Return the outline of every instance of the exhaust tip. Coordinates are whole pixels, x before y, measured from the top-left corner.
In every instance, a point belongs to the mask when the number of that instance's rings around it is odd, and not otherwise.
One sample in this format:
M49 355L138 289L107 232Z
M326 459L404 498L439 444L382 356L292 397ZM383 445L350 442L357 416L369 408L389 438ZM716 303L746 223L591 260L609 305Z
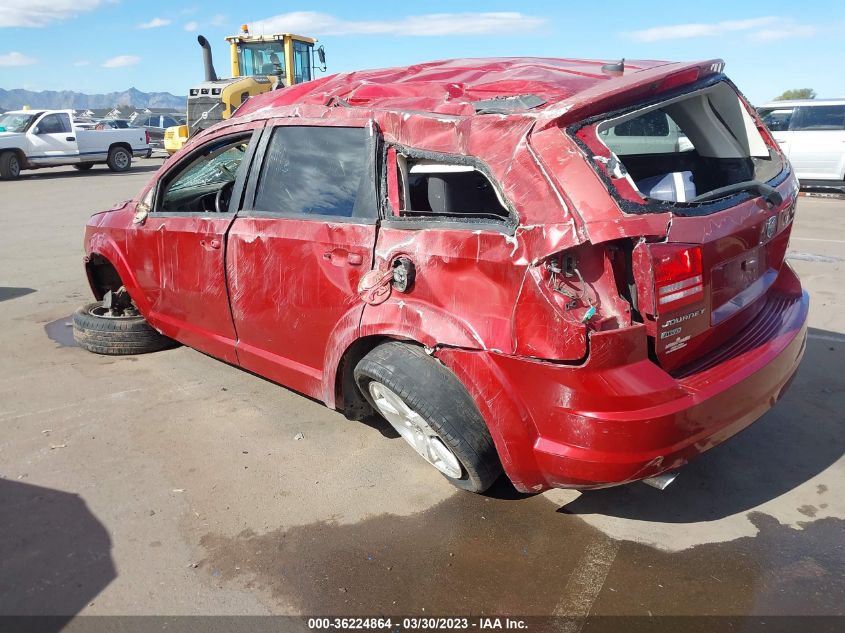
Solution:
M641 480L645 484L662 491L666 489L676 478L678 476L678 472L667 472L659 475Z

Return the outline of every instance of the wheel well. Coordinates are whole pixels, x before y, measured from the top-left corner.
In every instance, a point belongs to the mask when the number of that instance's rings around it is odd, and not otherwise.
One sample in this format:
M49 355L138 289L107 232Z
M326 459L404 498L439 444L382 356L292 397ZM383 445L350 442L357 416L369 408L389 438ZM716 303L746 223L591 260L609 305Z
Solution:
M128 143L124 142L118 142L111 144L109 148L109 153L113 149L117 147L120 147L126 149L130 154L132 153L132 149L130 145Z
M6 150L0 151L0 157L4 154L9 153L15 154L18 158L20 165L21 169L27 168L29 164L23 151L18 148L10 148Z
M417 342L412 340L396 339L387 336L375 335L361 338L352 343L345 351L339 363L335 381L336 408L343 411L346 418L352 420L362 420L375 412L360 390L355 381L353 373L355 367L362 358L377 346L387 341L400 340L411 345L421 345Z
M110 291L117 291L123 284L116 269L107 258L98 254L92 254L88 259L85 265L89 283L94 295L97 300L102 300L106 292Z

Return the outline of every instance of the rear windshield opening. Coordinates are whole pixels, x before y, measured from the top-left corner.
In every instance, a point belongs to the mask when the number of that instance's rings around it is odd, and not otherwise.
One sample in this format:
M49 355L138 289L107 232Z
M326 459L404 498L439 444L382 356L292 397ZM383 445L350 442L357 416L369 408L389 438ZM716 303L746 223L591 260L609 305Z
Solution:
M485 174L471 165L443 162L426 159L415 159L398 154L397 159L401 181L401 208L398 215L408 217L432 217L448 219L509 220L510 213L499 193Z
M643 198L678 203L694 202L697 197L720 188L753 180L767 182L782 172L783 164L776 150L767 145L736 92L725 82L654 106L601 122L595 127L599 140L615 154L624 168L612 176L624 177Z

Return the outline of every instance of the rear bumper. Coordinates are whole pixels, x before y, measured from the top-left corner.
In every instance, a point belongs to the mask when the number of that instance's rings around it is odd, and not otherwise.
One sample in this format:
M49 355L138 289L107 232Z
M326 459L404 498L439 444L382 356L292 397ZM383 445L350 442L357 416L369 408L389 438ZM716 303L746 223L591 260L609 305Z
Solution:
M804 351L809 300L791 269L785 265L757 318L736 335L732 343L711 354L693 373L675 379L647 358L646 335L643 326L592 334L590 341L590 357L584 365L574 367L484 352L446 353L442 359L467 384L493 433L505 470L519 489L536 491L551 487L593 488L615 485L650 477L680 467L699 454L723 442L758 419L783 395L798 367ZM497 387L485 383L479 372L484 370ZM498 398L491 407L489 398L496 392ZM472 354L487 356L480 362Z

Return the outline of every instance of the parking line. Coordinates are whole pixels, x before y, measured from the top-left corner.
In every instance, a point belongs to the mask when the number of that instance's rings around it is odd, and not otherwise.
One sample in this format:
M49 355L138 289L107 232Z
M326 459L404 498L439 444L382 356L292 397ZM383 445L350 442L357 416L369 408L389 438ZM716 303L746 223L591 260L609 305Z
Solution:
M609 572L621 545L620 541L605 537L598 537L585 548L584 552L576 564L572 573L566 584L563 597L555 608L553 615L558 616L564 616L576 619L568 621L565 630L580 631L604 585Z
M845 337L839 337L828 335L818 334L812 333L808 333L807 337L810 339L820 340L839 343L845 343Z
M818 238L801 237L793 235L791 238L793 240L797 240L817 242L845 244L845 240L837 240Z

